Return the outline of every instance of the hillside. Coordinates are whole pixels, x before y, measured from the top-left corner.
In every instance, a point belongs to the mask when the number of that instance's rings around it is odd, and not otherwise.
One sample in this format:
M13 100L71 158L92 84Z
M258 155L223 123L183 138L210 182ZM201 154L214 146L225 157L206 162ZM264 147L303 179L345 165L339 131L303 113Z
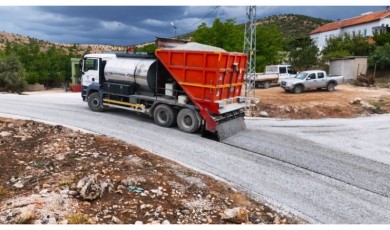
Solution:
M68 52L72 49L76 49L78 54L82 55L85 53L100 53L104 51L125 51L127 47L123 46L104 45L92 44L70 44L54 43L29 37L30 36L24 36L17 34L10 33L4 32L0 32L0 50L5 48L7 42L12 43L20 43L27 44L31 42L36 42L41 46L41 50L45 50L52 46L53 44L67 52Z
M293 37L291 38L301 37L307 35L311 31L316 28L325 24L332 22L331 20L328 20L301 15L291 14L286 14L282 15L275 15L262 18L256 21L257 26L272 26L274 25L278 27L283 34L287 37Z
M288 14L283 15L275 15L257 19L257 26L277 26L284 35L291 38L301 37L306 35L315 28L330 22L332 21L302 15ZM4 32L0 32L0 50L4 48L7 42L14 43L12 42L21 43L28 43L32 41L39 43L42 50L44 50L54 44L59 48L61 48L67 52L72 49L76 48L78 54L82 55L86 53L100 53L104 51L125 51L127 47L123 46L104 45L92 44L67 44L53 43L46 41L11 33ZM178 36L179 39L188 40L192 39L191 32L183 35ZM146 42L135 46L141 47L154 43L152 42ZM238 26L244 26L242 24Z

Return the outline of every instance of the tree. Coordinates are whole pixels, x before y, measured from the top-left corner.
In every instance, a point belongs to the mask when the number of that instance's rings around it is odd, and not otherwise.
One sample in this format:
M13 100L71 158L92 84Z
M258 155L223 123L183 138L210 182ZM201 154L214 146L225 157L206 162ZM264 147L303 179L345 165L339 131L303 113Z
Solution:
M243 46L244 31L241 27L236 25L235 19L227 19L224 23L218 18L214 20L213 24L210 28L203 22L193 33L193 41L221 48L227 51L231 51L242 52Z
M280 54L283 50L284 42L283 35L276 26L267 27L259 26L256 30L256 71L259 72L264 71L266 65L279 64L282 62L283 58Z
M336 58L340 58L348 56L367 56L371 53L372 48L369 43L367 38L360 35L351 37L349 34L344 34L343 36L333 37L328 39L326 47L322 51L323 56L326 61Z
M390 32L386 32L388 33L374 33L373 40L375 41L375 45L379 46L383 46L387 43L390 43Z
M136 51L139 52L145 52L154 53L154 52L156 49L156 45L154 44L148 44L150 45L146 45L142 47L137 48Z
M309 37L303 37L305 38L301 38L293 40L289 43L288 48L290 53L289 56L289 61L290 63L296 70L301 71L309 69L317 65L318 63L318 58L317 60L318 53L318 49L313 40Z
M0 60L0 88L4 89L6 91L14 92L19 93L23 92L24 89L26 85L26 82L24 77L25 73L21 64L16 55L10 55L4 59Z
M368 60L369 64L373 66L376 64L379 69L390 68L390 43L386 43L384 46L377 47L373 53L373 54L369 56Z

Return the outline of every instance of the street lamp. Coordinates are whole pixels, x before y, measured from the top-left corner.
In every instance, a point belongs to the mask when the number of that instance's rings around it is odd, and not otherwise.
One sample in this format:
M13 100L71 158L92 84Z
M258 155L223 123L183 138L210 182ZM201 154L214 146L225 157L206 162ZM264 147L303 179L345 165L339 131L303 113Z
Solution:
M173 22L171 22L171 24L173 28L175 33L175 38L176 36L176 31L177 29L176 24L175 26Z

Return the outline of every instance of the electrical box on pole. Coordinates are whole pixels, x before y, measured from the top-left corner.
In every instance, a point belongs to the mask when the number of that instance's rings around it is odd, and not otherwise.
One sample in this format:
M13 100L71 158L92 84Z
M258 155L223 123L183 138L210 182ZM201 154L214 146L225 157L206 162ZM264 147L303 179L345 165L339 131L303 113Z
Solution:
M248 19L245 25L244 51L244 53L248 53L247 69L246 73L245 96L251 96L250 93L254 98L255 94L255 85L256 63L256 6L247 6L246 11L247 19Z

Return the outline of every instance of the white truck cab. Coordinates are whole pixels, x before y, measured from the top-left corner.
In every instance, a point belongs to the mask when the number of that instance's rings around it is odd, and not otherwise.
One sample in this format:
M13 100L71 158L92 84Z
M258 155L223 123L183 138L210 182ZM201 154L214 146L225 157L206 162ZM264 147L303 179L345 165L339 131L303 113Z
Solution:
M99 59L105 60L110 59L115 59L118 57L114 54L106 53L108 54L102 53L104 54L89 54L85 55L83 60L80 63L80 69L82 73L81 82L83 87L86 87L92 83L99 83L99 72L100 68L99 63Z
M281 81L287 79L292 78L296 75L296 71L293 69L291 65L268 65L267 67L266 65L265 73L256 73L255 80L255 87L261 87L266 88L270 87L271 84L277 85L281 83Z

